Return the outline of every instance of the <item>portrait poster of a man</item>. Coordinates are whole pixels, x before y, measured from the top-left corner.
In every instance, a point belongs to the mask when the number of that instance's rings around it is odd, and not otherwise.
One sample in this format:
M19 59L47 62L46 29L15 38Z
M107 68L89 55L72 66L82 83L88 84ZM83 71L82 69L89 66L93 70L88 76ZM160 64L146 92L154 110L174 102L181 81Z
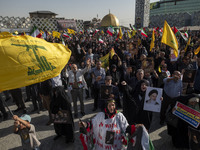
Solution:
M145 110L156 112L160 112L161 107L162 95L162 89L160 88L151 87L147 87L146 94L145 93L144 109Z

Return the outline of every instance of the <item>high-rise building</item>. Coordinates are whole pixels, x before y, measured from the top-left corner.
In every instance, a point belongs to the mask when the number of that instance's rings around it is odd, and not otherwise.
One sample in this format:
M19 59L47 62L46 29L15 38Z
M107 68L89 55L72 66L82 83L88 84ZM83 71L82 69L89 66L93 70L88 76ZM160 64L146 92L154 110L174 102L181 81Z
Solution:
M200 0L160 0L159 2L151 3L150 6L150 27L161 26L163 26L164 22L164 20L167 20L169 24L174 26L174 25L178 27L189 26L199 26L200 24Z
M150 0L136 0L135 11L135 26L136 28L147 27L149 26L149 18L150 4Z

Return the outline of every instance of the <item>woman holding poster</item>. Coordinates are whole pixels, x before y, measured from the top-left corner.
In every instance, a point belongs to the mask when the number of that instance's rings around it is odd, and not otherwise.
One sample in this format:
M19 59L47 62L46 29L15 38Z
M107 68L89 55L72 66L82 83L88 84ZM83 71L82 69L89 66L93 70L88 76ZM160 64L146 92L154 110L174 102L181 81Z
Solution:
M152 113L151 111L147 111L143 109L144 105L146 90L147 90L147 86L149 86L149 82L148 81L143 79L144 80L139 81L137 84L135 89L136 89L133 95L134 101L135 101L137 105L139 110L138 109L136 123L143 124L145 125L143 126L145 126L147 130L149 130L152 119Z

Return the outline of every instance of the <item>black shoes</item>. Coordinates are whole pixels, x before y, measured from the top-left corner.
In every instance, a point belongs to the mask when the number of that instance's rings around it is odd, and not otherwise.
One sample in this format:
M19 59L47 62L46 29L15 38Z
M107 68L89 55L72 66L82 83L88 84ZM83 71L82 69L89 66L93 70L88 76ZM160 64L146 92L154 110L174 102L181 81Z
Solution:
M92 110L92 111L96 111L97 109L95 106Z
M91 97L87 96L86 95L86 99L89 99Z
M26 108L24 109L23 110L23 114L26 114L27 112Z
M78 118L78 114L76 112L74 115L74 118Z
M3 114L3 121L7 120L8 118L8 113L4 113L6 114Z
M15 111L14 109L14 112L17 112L23 109L18 107Z
M74 143L74 139L70 139L66 138L65 142L68 143Z
M164 121L161 120L160 123L161 127L162 126L164 125Z
M27 98L25 101L26 102L32 101L31 100Z
M85 112L81 112L82 116L85 116Z
M52 124L53 122L53 120L49 120L46 124L46 126L48 126Z
M52 139L55 140L56 140L61 137L61 135L57 135Z

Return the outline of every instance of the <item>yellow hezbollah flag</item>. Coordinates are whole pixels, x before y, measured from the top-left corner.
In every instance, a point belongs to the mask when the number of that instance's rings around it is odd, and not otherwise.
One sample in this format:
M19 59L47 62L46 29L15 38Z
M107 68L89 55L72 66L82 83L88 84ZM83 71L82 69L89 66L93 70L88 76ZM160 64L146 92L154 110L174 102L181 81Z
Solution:
M0 35L0 37L5 36L9 36L7 35L12 36L12 34L8 32L1 32Z
M109 53L99 59L102 63L102 67L106 69L109 65ZM110 52L111 54L111 59L115 53L114 49L112 48Z
M138 46L141 45L141 40L142 39L138 38Z
M168 24L167 21L165 21L163 30L163 34L162 37L161 42L169 46L174 49L174 53L177 58L178 54L178 43L176 37Z
M119 39L122 39L123 34L120 26L119 33L118 32L119 36Z
M132 38L132 37L129 31L127 31L127 32L129 39Z
M192 36L190 36L185 48L185 52L186 52L189 45L190 45L191 37Z
M3 91L22 87L36 83L38 83L54 77L59 75L61 71L68 62L71 55L71 51L67 48L61 44L55 43L50 43L40 38L36 38L26 35L22 36L14 36L0 37L0 91Z
M150 51L151 51L153 47L154 49L155 43L154 44L155 41L155 34L153 29L152 36L150 46Z
M200 50L200 45L194 52L195 56L196 55L198 54Z
M70 34L74 34L75 36L75 31L72 29L67 28L68 33Z
M132 37L134 37L136 33L136 31L134 29L132 32Z
M55 39L55 37L59 39L60 39L60 35L62 34L56 31L52 31L52 35Z

